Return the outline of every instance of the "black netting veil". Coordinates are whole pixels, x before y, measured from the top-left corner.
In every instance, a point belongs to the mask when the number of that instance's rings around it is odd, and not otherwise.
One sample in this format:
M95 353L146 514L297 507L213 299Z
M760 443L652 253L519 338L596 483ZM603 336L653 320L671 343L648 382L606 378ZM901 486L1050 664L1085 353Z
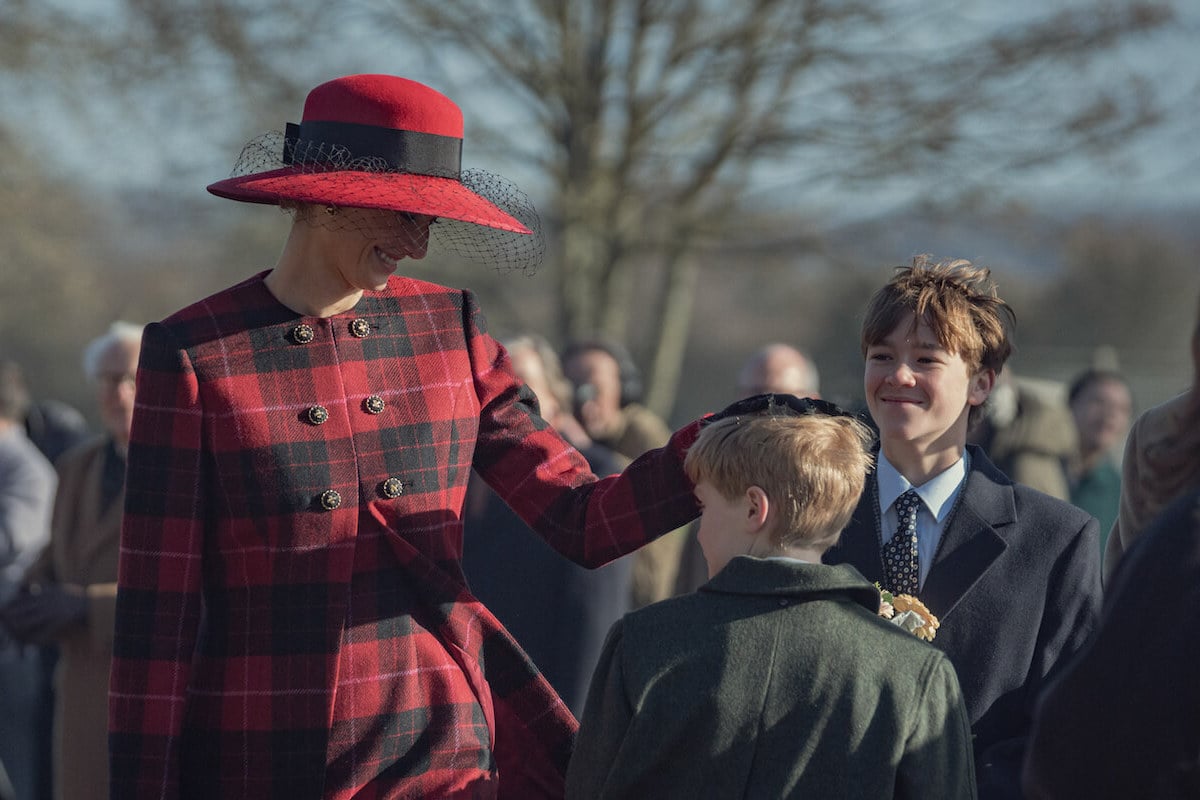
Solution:
M398 169L380 157L357 157L343 146L287 138L279 131L258 137L244 147L229 179L209 187L218 195L246 201L277 204L292 212L310 206L323 206L322 212L305 213L305 219L328 227L357 230L369 238L386 238L413 231L414 218L433 217L427 240L428 250L486 264L500 271L536 272L545 252L545 240L538 212L526 194L510 181L486 170L470 169L441 175L415 174Z

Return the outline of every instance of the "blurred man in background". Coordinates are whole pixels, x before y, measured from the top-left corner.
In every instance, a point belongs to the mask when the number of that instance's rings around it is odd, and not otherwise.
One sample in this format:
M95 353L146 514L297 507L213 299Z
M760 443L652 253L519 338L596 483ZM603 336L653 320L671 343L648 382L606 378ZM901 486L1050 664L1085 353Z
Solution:
M1119 465L1114 455L1115 449L1123 443L1131 421L1133 402L1130 386L1124 376L1112 370L1090 369L1075 378L1068 391L1068 402L1078 436L1079 445L1076 454L1066 463L1071 502L1096 517L1100 524L1100 544L1102 553L1118 513L1121 485Z
M819 373L812 359L796 348L782 343L772 343L764 346L750 356L739 371L737 385L739 396L746 397L768 393L784 393L802 397L821 399Z

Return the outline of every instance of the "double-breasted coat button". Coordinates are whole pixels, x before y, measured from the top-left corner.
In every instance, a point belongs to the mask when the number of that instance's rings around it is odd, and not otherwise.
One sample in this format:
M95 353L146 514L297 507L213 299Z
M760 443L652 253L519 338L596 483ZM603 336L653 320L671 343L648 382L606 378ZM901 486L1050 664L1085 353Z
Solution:
M329 413L327 409L320 405L316 405L309 408L307 412L307 418L310 423L314 425L323 425L329 418Z
M315 337L315 331L310 325L302 323L294 327L291 331L291 337L296 343L305 344L312 342Z
M323 492L320 496L320 502L323 509L331 511L340 507L342 500L340 494L335 490L330 489Z
M385 408L385 402L379 395L370 395L364 402L364 406L367 412L371 414L380 414Z
M395 477L390 477L382 484L382 493L386 498L393 499L403 494L404 488L404 482Z
M367 320L360 318L355 318L350 324L350 331L352 335L358 338L364 338L369 335L371 328Z

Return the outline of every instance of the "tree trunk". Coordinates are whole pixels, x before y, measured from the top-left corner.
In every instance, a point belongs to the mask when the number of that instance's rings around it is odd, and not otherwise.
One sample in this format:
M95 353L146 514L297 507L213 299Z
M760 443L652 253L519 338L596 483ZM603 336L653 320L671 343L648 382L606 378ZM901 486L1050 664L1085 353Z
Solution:
M660 290L655 318L655 330L650 340L656 342L646 396L646 405L664 419L670 419L680 381L693 308L698 271L696 260L679 249L671 254L663 272L663 284Z

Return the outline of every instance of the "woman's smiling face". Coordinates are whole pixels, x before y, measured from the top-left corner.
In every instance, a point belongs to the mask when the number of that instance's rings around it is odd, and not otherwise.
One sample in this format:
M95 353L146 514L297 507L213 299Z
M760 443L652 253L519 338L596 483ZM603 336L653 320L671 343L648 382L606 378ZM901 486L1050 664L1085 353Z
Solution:
M381 290L386 287L388 279L406 258L417 260L424 258L428 248L430 227L435 218L428 215L420 215L376 209L346 208L337 210L335 216L347 220L343 225L325 227L329 235L323 238L327 263L334 268L349 287L358 290Z

